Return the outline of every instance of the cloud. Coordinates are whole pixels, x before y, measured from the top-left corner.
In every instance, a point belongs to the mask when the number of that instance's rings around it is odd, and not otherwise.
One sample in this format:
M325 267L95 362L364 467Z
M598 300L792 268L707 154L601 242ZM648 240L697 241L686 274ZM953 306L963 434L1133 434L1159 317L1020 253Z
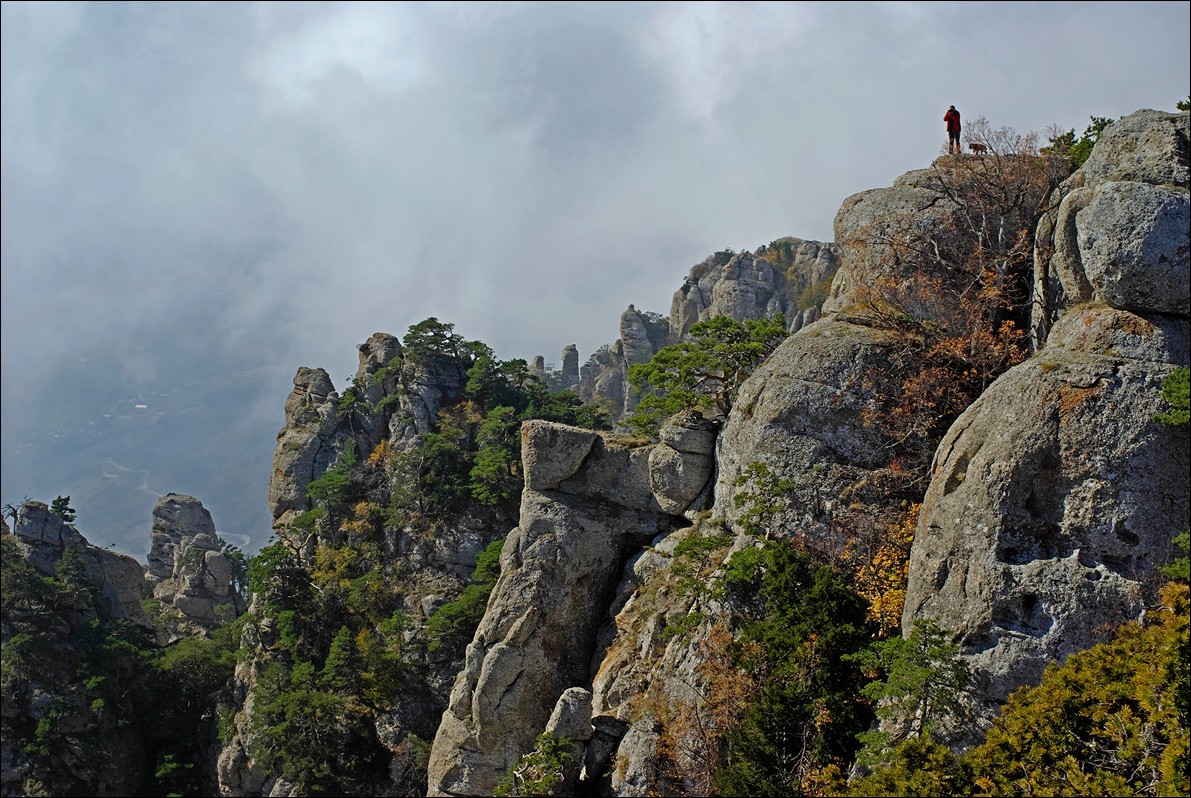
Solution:
M577 343L582 359L617 335L619 313L629 304L664 313L688 268L715 250L754 248L784 234L829 241L834 214L846 197L927 165L945 144L940 116L948 104L1025 132L1055 123L1081 131L1090 115L1118 117L1145 106L1171 110L1189 86L1186 3L1030 4L1029 13L998 3L357 3L75 4L3 4L2 144L3 407L5 451L32 428L57 424L103 390L68 398L70 369L100 363L118 388L238 370L261 374L259 407L274 407L274 425L297 366L325 366L340 387L356 367L355 345L377 330L398 334L432 315L508 357L557 356L564 344ZM5 492L27 491L5 468Z

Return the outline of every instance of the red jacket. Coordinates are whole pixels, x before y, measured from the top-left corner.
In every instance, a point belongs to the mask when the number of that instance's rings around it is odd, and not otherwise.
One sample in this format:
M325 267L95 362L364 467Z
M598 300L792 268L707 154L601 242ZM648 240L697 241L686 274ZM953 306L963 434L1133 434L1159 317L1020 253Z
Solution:
M957 132L961 130L960 119L960 113L953 108L948 110L944 117L948 132Z

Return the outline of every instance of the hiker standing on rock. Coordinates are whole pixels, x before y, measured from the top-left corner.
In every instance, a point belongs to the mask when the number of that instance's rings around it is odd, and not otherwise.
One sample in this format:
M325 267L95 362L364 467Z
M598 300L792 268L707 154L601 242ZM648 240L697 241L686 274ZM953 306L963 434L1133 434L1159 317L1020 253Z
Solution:
M945 115L944 118L948 135L948 154L957 154L961 153L960 139L961 125L960 114L956 109L954 105L951 105Z

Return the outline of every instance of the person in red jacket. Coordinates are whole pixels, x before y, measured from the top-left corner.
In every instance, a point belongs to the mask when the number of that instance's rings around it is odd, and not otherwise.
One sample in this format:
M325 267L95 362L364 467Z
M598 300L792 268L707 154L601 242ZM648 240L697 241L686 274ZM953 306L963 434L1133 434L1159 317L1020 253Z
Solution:
M948 135L948 152L958 154L961 152L960 139L961 125L960 114L956 109L954 105L951 105L945 115L944 118Z

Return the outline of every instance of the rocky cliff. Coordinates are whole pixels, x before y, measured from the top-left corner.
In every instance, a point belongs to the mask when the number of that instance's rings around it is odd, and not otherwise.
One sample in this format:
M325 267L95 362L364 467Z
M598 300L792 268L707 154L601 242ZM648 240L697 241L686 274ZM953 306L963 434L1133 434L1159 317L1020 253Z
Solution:
M1187 439L1155 424L1162 378L1188 362L1188 115L1141 111L1110 126L1086 166L1065 180L1053 161L1006 158L998 165L1020 170L1022 191L1015 205L999 207L1001 223L1038 227L1035 241L1006 243L1002 262L1018 265L982 300L993 306L1007 293L1033 302L1033 355L983 388L967 409L931 403L914 426L896 427L887 420L915 409L890 400L881 372L897 371L906 385L929 370L928 331L953 326L973 278L961 255L988 242L972 213L989 220L989 207L974 208L988 174L981 162L947 159L844 201L835 221L839 263L821 319L799 327L747 381L715 442L714 496L695 526L676 516L639 515L657 500L645 489L643 453L619 452L618 476L569 476L582 466L608 457L592 433L527 427L524 460L551 463L552 479L527 476L521 519L502 562L506 571L472 643L431 754L430 789L440 795L480 795L534 746L535 736L569 719L588 788L619 796L699 790L697 762L676 754L675 729L706 702L706 648L663 630L690 614L705 631L720 610L715 600L684 595L677 589L673 554L680 541L705 529L729 533L716 563L763 535L796 540L825 559L846 562L867 530L889 528L921 501L909 568L902 632L920 618L932 617L952 632L978 681L969 701L978 723L953 732L957 746L982 729L1011 690L1038 680L1043 666L1105 638L1114 623L1140 617L1153 596L1157 572L1188 515ZM769 274L755 256L697 266L669 318L671 334L679 336L700 313L700 277L718 270L765 284ZM762 474L783 493L759 530L738 498ZM723 290L718 294L742 315L773 311L763 294ZM988 349L1024 353L1020 324L1001 319ZM906 462L936 452L923 484Z
M1189 227L1188 115L1140 111L1107 127L1086 165L1055 192L1036 239L1036 355L999 378L951 427L936 453L911 562L904 625L929 616L955 631L978 678L979 714L985 721L1016 687L1037 681L1045 665L1102 640L1115 623L1142 617L1169 552L1169 541L1188 524L1187 435L1161 427L1152 417L1161 410L1160 382L1176 367L1188 364Z
M558 388L574 388L582 400L597 403L608 410L615 421L636 408L636 398L627 380L628 366L648 361L660 348L686 339L693 324L721 315L740 321L784 316L791 333L817 319L840 262L836 245L784 236L751 252L718 252L692 267L679 289L675 291L668 316L641 311L630 305L620 318L619 339L593 354L574 380L566 364L578 358L573 345L563 350L564 369Z
M243 575L237 573L237 562L222 549L211 515L196 498L172 493L161 498L154 508L149 551L145 573L147 588L155 601L160 603L160 618L169 628L169 638L201 633L234 620L245 611Z
M1140 111L1107 127L1086 164L994 147L988 156L949 157L841 203L831 244L782 237L752 252L715 253L689 271L666 317L627 307L617 340L581 366L574 345L563 350L561 371L504 361L432 318L401 339L379 332L359 346L359 371L340 392L321 368L298 368L278 435L268 496L277 535L254 562L253 606L243 608L243 573L198 500L170 493L154 509L147 566L95 547L42 503L23 504L5 541L5 578L36 600L14 602L5 581L4 793L136 794L158 764L131 702L105 714L100 688L57 690L51 681L100 686L91 660L46 654L81 651L75 638L94 621L129 622L157 648L204 636L244 612L228 706L197 721L206 747L221 716L215 789L222 795L381 794L491 795L511 771L526 773L547 732L569 757L550 793L595 795L712 794L717 740L755 694L731 654L744 625L736 610L761 603L755 581L742 597L724 586L733 559L777 543L847 577L869 604L868 624L880 634L906 634L923 618L943 626L977 680L965 700L975 722L942 730L957 749L973 741L1014 688L1037 681L1045 666L1106 638L1114 625L1144 616L1188 512L1187 432L1157 425L1163 379L1189 361L1189 114ZM713 423L693 409L669 419L653 440L582 428L573 403L556 402L531 375L623 416L636 406L626 372L716 314L748 321L782 313L790 334L740 386L727 417ZM67 752L21 745L57 723ZM98 733L123 753L104 760L87 747ZM55 756L77 775L52 780Z
M195 498L169 493L154 508L148 567L127 556L94 546L72 525L41 502L27 501L12 510L13 529L4 524L4 613L0 637L4 643L2 777L3 795L51 794L134 795L143 791L156 765L152 756L159 747L148 706L160 713L166 705L188 703L180 694L148 698L149 678L144 662L165 645L189 636L204 637L213 626L233 620L244 608L228 555L219 551L220 543L210 516Z
M697 512L705 504L712 467L713 426L695 413L674 419L662 431L659 444L622 448L594 433L543 422L526 423L522 432L526 487L522 497L520 523L505 542L500 577L456 681L430 756L429 781L432 794L490 795L504 774L546 729L560 699L565 707L577 701L590 717L590 670L606 608L615 596L627 559L639 553L645 544L687 524L684 514Z

